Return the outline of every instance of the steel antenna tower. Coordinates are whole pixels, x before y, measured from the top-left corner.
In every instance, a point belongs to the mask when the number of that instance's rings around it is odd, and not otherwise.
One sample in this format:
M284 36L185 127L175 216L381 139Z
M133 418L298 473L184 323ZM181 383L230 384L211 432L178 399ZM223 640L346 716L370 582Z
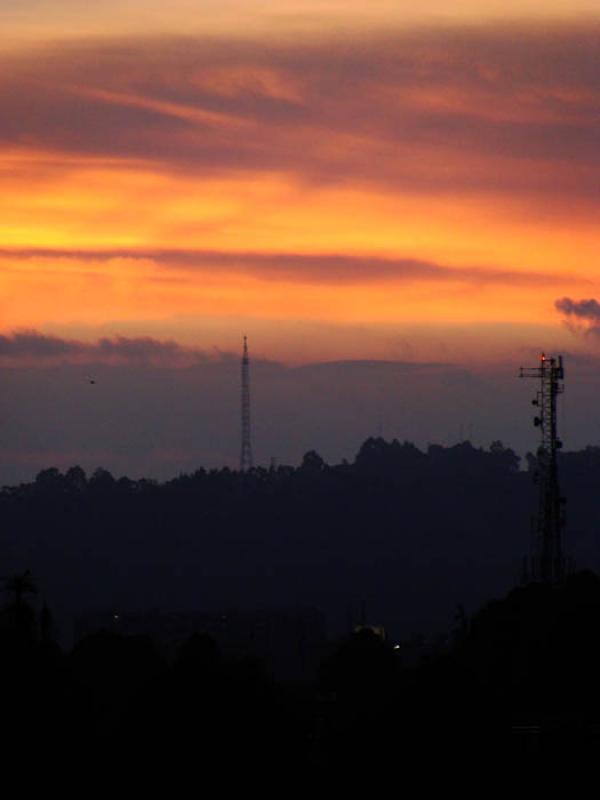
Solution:
M539 388L532 404L540 410L534 420L534 425L540 428L541 440L537 452L537 479L539 483L539 500L538 513L535 523L535 542L531 565L532 578L546 583L557 583L565 577L565 556L563 550L563 533L565 524L564 499L560 493L557 465L557 451L563 446L557 434L557 398L564 390L564 372L562 356L555 357L542 354L540 358L540 366L533 368L521 368L519 377L539 379Z
M247 341L247 337L244 335L243 354L241 364L241 423L242 433L240 463L240 471L245 471L253 467L253 461L251 444L250 399L249 360Z

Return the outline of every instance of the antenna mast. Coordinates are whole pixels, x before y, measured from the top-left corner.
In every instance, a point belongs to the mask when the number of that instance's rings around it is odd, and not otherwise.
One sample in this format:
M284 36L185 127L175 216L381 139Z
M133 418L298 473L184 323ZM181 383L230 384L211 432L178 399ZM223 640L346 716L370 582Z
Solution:
M557 465L557 452L563 445L557 434L557 398L564 390L564 371L562 357L547 356L542 353L539 367L531 368L521 368L519 377L536 378L541 382L532 404L540 410L534 420L534 425L540 428L541 440L537 452L537 479L539 483L539 504L535 527L536 536L535 551L532 557L532 579L547 583L557 583L565 577L565 557L563 551L563 533L565 525L564 505L565 500L560 494Z
M253 467L253 461L251 443L250 404L249 359L247 341L247 337L244 335L243 354L241 364L241 425L242 435L240 461L240 471L243 472Z

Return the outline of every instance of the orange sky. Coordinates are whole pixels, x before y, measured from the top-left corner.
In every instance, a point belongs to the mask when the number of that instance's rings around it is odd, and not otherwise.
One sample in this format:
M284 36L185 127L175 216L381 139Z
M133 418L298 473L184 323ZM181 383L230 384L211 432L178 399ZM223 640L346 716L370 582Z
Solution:
M598 12L596 0L459 0L424 0L417 4L403 0L373 0L369 3L359 0L172 0L167 4L159 0L101 0L86 5L78 0L6 0L0 9L0 19L3 29L13 36L41 39L75 37L92 34L117 35L136 33L225 33L235 35L296 32L300 30L329 34L334 31L421 24L466 23L519 19L538 22L595 16Z
M168 20L157 4L121 3L123 27L116 38L108 1L92 12L74 11L70 25L56 26L76 4L22 3L19 12L1 11L12 34L0 64L0 333L26 329L89 340L108 334L150 335L204 348L234 348L242 332L253 334L260 354L290 360L357 357L398 358L404 342L415 358L434 358L442 339L449 358L484 359L491 352L502 357L544 341L573 350L591 348L591 341L566 328L554 301L599 297L597 220L600 153L597 136L599 27L583 19L594 6L567 4L519 3L521 21L474 25L509 15L510 5L491 3L483 17L472 3L455 4L450 26L443 2L425 4L418 19L395 3L376 4L361 30L359 4L348 4L347 27L340 38L340 3L283 3L260 3L261 34L244 27L237 3L224 3L212 26L192 15L193 3L182 1ZM306 20L322 20L318 36ZM303 35L285 37L296 25Z

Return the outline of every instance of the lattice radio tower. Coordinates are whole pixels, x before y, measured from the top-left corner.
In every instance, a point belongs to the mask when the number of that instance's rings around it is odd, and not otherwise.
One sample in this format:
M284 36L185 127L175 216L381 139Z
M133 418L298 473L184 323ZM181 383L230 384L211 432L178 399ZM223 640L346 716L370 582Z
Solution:
M539 388L532 404L538 408L538 414L534 419L534 425L540 428L541 440L537 452L537 480L539 484L539 503L534 532L535 537L534 550L531 559L531 578L545 583L557 583L565 577L566 569L566 562L563 550L563 535L565 524L564 505L565 501L560 492L557 465L557 452L563 446L557 434L557 398L564 390L564 372L562 356L555 357L542 354L540 358L540 366L533 368L521 368L520 377L535 378L539 380Z
M253 467L253 462L251 442L250 390L249 369L249 359L247 341L247 337L244 335L243 354L241 364L241 430L242 434L240 460L240 471L245 471Z

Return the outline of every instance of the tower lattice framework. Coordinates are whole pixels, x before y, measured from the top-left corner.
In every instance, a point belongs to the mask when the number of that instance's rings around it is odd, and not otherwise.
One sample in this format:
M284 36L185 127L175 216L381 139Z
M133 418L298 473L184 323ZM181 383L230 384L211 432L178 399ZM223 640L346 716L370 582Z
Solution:
M539 487L538 512L535 522L534 537L534 551L531 558L531 578L547 583L557 583L565 577L566 565L563 540L565 527L564 500L560 491L557 464L557 452L563 446L557 431L557 398L564 390L564 370L562 356L555 357L541 354L539 367L520 369L520 377L533 378L539 380L539 388L532 403L539 410L534 419L534 425L540 428L540 442L537 452L537 479Z
M240 471L245 471L253 467L253 460L251 442L251 420L249 358L247 341L247 337L244 335L243 354L241 364L241 435Z

